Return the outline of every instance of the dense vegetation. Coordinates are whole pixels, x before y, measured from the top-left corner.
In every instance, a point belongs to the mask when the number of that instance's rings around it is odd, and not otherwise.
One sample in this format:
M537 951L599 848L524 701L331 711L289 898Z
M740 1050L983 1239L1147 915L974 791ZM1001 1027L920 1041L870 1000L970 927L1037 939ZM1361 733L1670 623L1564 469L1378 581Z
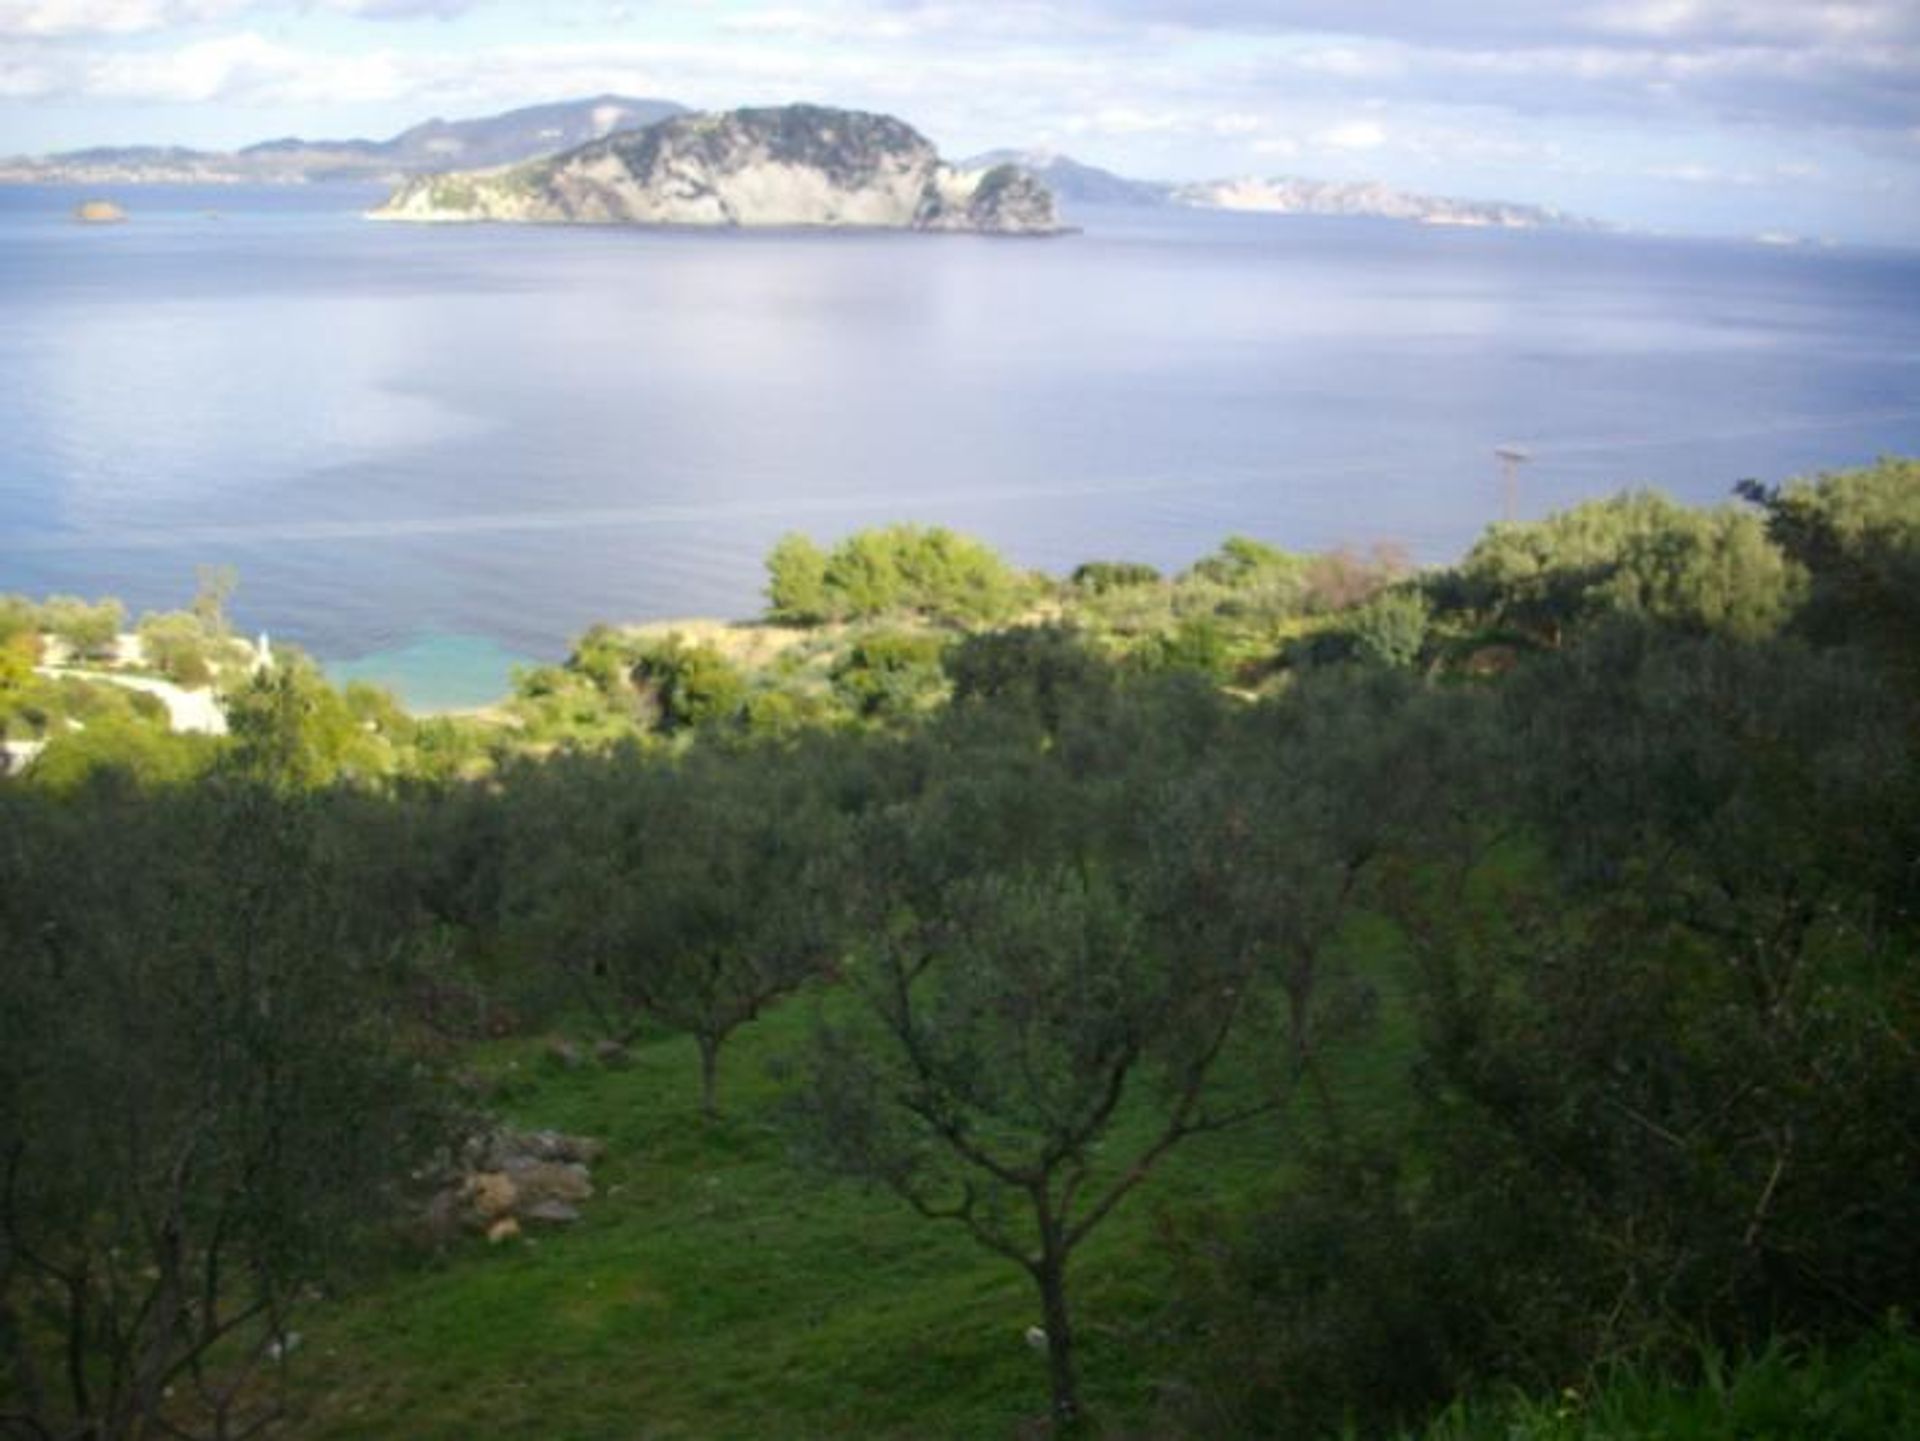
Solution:
M28 1436L240 1435L279 1416L290 1435L1004 1435L1045 1413L1057 1430L1180 1435L1886 1436L1914 1429L1920 1348L1902 1316L1920 1289L1920 756L1920 465L1892 460L1698 513L1641 494L1490 532L1456 568L1417 574L1389 555L1297 557L1239 538L1173 579L1131 562L1091 562L1065 583L1017 576L969 541L900 527L825 552L790 538L769 562L778 625L753 636L594 630L565 665L524 677L509 724L417 723L371 692L336 693L298 658L231 684L231 738L189 744L129 721L124 747L62 733L0 804L0 1426ZM487 1114L605 1135L612 1181L577 1229L507 1246L414 1234L426 1188Z

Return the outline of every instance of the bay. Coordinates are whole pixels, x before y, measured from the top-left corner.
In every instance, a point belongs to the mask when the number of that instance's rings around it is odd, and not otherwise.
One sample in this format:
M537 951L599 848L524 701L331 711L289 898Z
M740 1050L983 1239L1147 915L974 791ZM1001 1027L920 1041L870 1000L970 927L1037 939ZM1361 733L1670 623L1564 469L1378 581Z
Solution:
M1710 503L1748 475L1770 481L1920 448L1920 255L1581 233L1437 229L1382 222L1119 209L1086 211L1081 235L1046 241L884 234L398 226L361 219L378 192L321 185L305 189L126 188L123 226L77 226L70 188L0 187L0 592L116 594L136 610L183 604L198 563L237 567L236 619L426 705L472 704L502 691L514 660L554 658L592 621L754 613L766 548L789 528L830 540L862 525L909 519L978 533L1020 563L1061 570L1087 558L1129 558L1177 569L1237 531L1301 549L1391 542L1427 562L1455 557L1504 505L1493 446L1526 445L1516 508L1525 517L1635 484Z

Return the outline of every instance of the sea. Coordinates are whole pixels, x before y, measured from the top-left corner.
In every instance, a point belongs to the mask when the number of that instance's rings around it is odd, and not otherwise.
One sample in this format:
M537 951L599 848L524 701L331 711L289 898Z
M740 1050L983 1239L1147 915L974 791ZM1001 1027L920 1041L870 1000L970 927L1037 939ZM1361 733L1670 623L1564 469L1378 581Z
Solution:
M1393 544L1423 563L1452 560L1504 512L1525 519L1632 486L1713 504L1747 476L1769 482L1920 450L1920 252L1150 209L1083 209L1078 234L1045 240L903 234L397 225L363 219L379 191L321 184L304 188L0 187L0 593L116 595L135 613L185 604L201 564L235 567L237 624L308 649L338 676L378 680L420 710L476 705L505 692L513 667L559 658L591 623L757 613L767 548L790 529L832 539L894 520L946 525L984 538L1020 564L1061 572L1086 559L1131 559L1178 570L1236 533L1303 550ZM121 203L126 224L78 225L74 205L99 194ZM1496 447L1525 450L1508 483Z

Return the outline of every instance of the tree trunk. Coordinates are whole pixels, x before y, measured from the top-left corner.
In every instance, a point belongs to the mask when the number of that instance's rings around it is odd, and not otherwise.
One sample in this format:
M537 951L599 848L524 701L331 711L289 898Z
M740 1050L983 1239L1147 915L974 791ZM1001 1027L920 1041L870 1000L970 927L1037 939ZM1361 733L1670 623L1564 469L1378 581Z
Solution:
M699 1049L701 1073L701 1107L703 1116L710 1120L717 1117L717 1068L720 1045L720 1038L716 1036L701 1035L696 1038Z
M47 1394L33 1354L28 1345L25 1330L10 1303L0 1300L0 1353L7 1357L17 1395L23 1403L24 1415L30 1419L47 1413Z
M1080 1406L1073 1357L1073 1335L1066 1294L1066 1253L1056 1236L1049 1234L1045 1239L1042 1256L1032 1271L1041 1294L1051 1387L1053 1425L1058 1434L1070 1434L1080 1420Z

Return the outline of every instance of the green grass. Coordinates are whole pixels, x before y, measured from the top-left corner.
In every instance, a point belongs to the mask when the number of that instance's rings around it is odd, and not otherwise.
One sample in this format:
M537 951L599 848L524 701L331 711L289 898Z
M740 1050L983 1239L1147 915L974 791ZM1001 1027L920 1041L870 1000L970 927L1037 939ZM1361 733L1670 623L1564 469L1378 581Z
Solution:
M890 1194L810 1171L789 1150L774 1064L804 1043L819 1001L802 997L740 1032L722 1056L722 1120L700 1118L693 1043L663 1034L640 1042L628 1069L561 1069L535 1040L481 1048L474 1063L500 1080L500 1108L512 1122L596 1135L610 1143L582 1222L494 1248L476 1238L390 1268L303 1313L290 1436L306 1441L372 1437L648 1441L652 1438L971 1438L1045 1434L1045 1363L1023 1341L1039 1310L1028 1278L951 1225L923 1221ZM1427 1441L1851 1441L1920 1434L1920 1341L1893 1336L1847 1353L1769 1354L1739 1367L1705 1367L1705 1383L1682 1388L1624 1369L1584 1396L1479 1398L1456 1406L1423 1433ZM1097 1436L1156 1436L1172 1263L1156 1234L1162 1216L1258 1201L1286 1179L1307 1115L1301 1111L1180 1146L1076 1256L1072 1278L1084 1391ZM1377 983L1381 1002L1372 1031L1339 1050L1331 1070L1342 1121L1350 1130L1389 1132L1407 1096L1401 1063L1413 1041L1392 928L1361 917L1342 940L1348 960ZM1104 1151L1123 1160L1152 1126L1151 1108L1137 1097Z
M305 1438L603 1438L871 1436L920 1438L1002 1436L1038 1424L1046 1409L1044 1362L1023 1340L1039 1309L1028 1278L954 1227L922 1220L891 1195L807 1170L790 1154L769 1063L805 1038L814 1003L803 999L774 1012L736 1038L722 1058L722 1121L699 1118L693 1044L667 1036L640 1044L630 1069L563 1071L542 1060L534 1043L495 1051L488 1061L512 1078L511 1120L600 1136L611 1144L580 1224L498 1247L464 1240L442 1257L400 1269L306 1312L292 1435ZM1169 1288L1168 1264L1153 1241L1156 1210L1248 1196L1270 1181L1285 1147L1270 1124L1189 1140L1084 1246L1072 1271L1087 1403L1109 1425L1136 1423L1152 1407L1154 1330ZM1118 1157L1152 1119L1136 1112L1109 1142Z
M1458 1405L1419 1435L1422 1441L1891 1441L1920 1436L1920 1339L1904 1328L1891 1327L1884 1333L1844 1349L1819 1348L1796 1352L1780 1345L1733 1365L1711 1352L1701 1357L1700 1377L1691 1384L1675 1384L1636 1368L1622 1367L1589 1393L1570 1389L1551 1399L1525 1397Z

